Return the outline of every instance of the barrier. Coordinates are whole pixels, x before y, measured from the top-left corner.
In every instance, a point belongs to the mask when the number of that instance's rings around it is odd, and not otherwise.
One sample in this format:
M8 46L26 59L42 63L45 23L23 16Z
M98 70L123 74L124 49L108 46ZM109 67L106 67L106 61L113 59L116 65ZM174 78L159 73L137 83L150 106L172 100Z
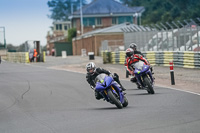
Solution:
M200 68L200 52L187 51L181 52L183 51L147 51L145 52L141 52L143 53L145 58L149 61L151 65L168 66L170 61L173 61L174 65L175 66L187 68ZM105 63L120 64L124 64L125 62L125 51L115 52L106 52L104 51L102 52L103 56L103 62Z
M47 52L43 51L43 62L47 61L46 60L46 53Z
M13 62L24 63L29 63L29 53L27 52L18 52L14 53L10 52L7 52L7 61Z
M126 54L125 51L120 51L119 56L119 64L124 64L125 62L125 58Z
M184 53L183 60L184 58L183 62L184 66L182 67L189 68L194 68L195 67L194 64L194 52L192 52L184 51Z
M6 59L6 60L10 62L23 63L30 63L29 58L29 53L27 52L7 52ZM41 58L43 59L39 59L44 62L45 62L45 55L46 55L44 51L41 55L42 57Z

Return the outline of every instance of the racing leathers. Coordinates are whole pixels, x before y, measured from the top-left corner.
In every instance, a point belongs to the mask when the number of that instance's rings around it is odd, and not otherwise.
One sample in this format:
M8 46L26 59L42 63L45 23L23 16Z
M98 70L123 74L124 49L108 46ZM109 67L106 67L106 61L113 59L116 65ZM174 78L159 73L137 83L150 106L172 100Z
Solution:
M142 61L146 64L144 65L149 65L150 67L150 64L148 62L142 55L138 54L134 54L131 56L126 58L125 68L126 66L126 68L132 76L131 81L137 84L138 88L140 88L140 86L137 82L137 80L134 74L134 68L130 66L132 65L132 64L137 62L141 60Z
M114 75L110 74L112 73L106 70L101 68L96 68L95 72L93 74L87 73L86 78L87 82L90 84L91 88L95 90L95 85L96 87L95 82L96 81L94 81L97 76L102 73L104 73L108 75L113 77L113 78L120 86L123 91L126 90L122 85L119 80L119 77L115 72ZM95 96L97 100L101 99L102 97L96 90L95 92Z

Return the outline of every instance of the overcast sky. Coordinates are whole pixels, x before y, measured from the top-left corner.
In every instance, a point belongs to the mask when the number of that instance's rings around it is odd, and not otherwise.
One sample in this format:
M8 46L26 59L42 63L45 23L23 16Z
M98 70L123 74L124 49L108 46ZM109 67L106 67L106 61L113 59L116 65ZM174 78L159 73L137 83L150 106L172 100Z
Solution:
M48 27L52 26L52 24L53 20L49 19L46 15L51 14L50 12L47 4L48 0L0 0L0 27L5 27L5 31L6 39L7 44L12 44L16 46L17 46L23 43L28 40L40 40L42 46L46 45L46 38L47 32L51 29ZM2 28L0 28L0 42L2 39ZM88 1L88 3L92 1L90 0L86 0Z

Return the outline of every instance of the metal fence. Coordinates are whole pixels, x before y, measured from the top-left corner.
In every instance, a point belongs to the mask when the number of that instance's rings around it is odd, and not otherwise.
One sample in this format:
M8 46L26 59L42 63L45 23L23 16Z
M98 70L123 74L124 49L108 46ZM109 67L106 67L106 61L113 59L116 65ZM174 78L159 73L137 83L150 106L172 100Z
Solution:
M99 53L101 53L101 51L108 51L117 52L125 50L124 49L124 40L105 40L101 42L101 46L99 48Z
M133 24L131 24L123 28L122 29L124 33L124 41L125 49L128 48L130 43L135 42L138 46L138 50L143 51L200 51L200 18L198 18L194 20L192 19L188 20L168 22L164 23L154 24L142 26L137 26Z

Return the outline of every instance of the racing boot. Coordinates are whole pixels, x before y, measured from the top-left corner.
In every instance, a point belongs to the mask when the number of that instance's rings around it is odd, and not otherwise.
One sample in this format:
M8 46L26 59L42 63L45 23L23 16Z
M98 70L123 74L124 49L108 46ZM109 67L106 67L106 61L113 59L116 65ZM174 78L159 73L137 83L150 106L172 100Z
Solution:
M142 87L137 81L136 84L138 89L142 89Z
M127 90L120 84L120 86L122 90L123 91Z
M98 101L99 100L104 97L99 93L99 92L95 90L95 97Z
M115 73L114 72L114 77L113 78L120 86L123 92L124 91L127 89L124 88L119 80L119 76Z
M153 76L153 73L154 75L153 69L152 65L151 67L150 65L150 70Z

